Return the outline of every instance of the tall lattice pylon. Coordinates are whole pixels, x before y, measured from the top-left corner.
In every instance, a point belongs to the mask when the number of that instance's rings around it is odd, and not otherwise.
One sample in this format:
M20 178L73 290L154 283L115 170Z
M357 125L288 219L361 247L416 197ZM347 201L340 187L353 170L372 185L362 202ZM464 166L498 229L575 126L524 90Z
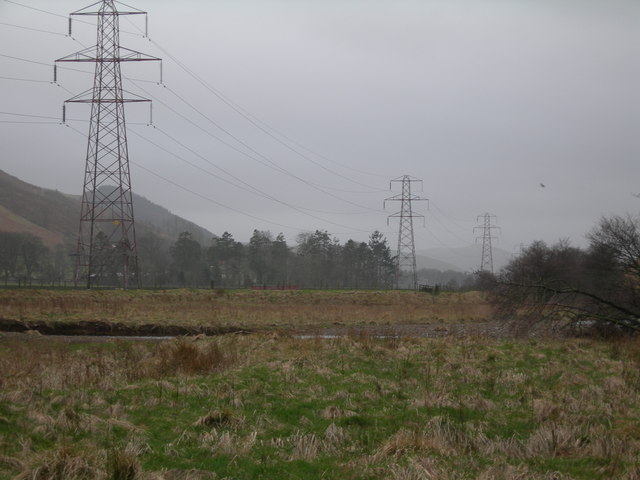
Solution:
M492 219L497 219L497 217L489 213L485 213L477 217L478 223L482 218L482 223L474 228L474 232L479 229L482 230L482 235L477 237L476 238L476 242L482 238L482 254L480 266L480 271L484 271L494 273L492 249L492 239L498 238L492 236L492 230L501 228L492 223Z
M390 181L390 190L394 182L401 182L402 186L402 193L385 199L383 206L386 207L386 201L401 201L401 208L399 212L388 216L388 218L400 218L399 225L398 243L396 261L396 288L399 288L399 279L403 269L409 271L411 280L411 288L417 289L417 275L413 225L413 218L424 218L423 215L414 214L412 208L412 201L418 201L427 200L411 193L411 183L418 182L422 182L422 180L407 175L402 176Z
M74 275L74 285L85 281L87 288L99 285L112 285L126 287L140 284L138 268L133 205L126 132L124 104L131 102L146 102L150 100L125 92L122 87L121 63L133 61L156 61L160 59L119 46L119 16L124 15L138 15L147 13L137 10L118 11L115 0L103 0L69 15L69 35L73 16L97 16L97 45L57 60L56 62L95 62L95 74L93 88L66 101L65 103L91 103L91 111L80 219ZM54 81L57 76L54 70Z

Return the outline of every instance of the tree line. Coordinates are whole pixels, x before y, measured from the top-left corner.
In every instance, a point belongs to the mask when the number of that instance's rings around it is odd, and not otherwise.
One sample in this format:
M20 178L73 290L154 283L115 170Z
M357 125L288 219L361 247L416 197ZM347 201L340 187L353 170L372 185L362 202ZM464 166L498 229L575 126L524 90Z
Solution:
M245 287L254 285L275 287L296 286L308 288L393 288L395 276L395 263L386 239L380 232L373 232L366 243L349 240L343 244L322 229L297 235L295 247L289 246L283 234L273 235L270 231L254 230L249 242L245 244L235 240L228 231L219 236L214 236L209 246L203 246L193 238L189 232L183 232L169 250L170 263L164 268L162 281L169 280L185 286L207 283L222 287Z
M0 272L5 283L12 282L27 284L33 281L51 284L56 283L63 284L69 273L68 246L60 245L50 248L45 245L39 237L28 233L12 232L0 232Z
M282 232L274 236L270 231L254 230L248 243L239 242L228 232L214 236L209 244L202 244L189 232L182 232L173 242L158 234L147 233L139 238L137 248L139 260L141 286L146 287L246 287L255 285L275 287L297 286L303 288L393 288L395 279L395 261L385 236L376 230L370 235L367 242L348 241L343 244L323 230L298 234L295 246L289 246ZM5 283L70 285L73 274L75 246L71 243L48 248L37 236L26 233L0 232L0 271Z
M551 246L538 240L526 248L515 258L493 279L486 279L485 285L491 285L496 299L508 314L524 314L532 322L548 319L559 321L560 325L587 327L613 327L622 331L640 331L640 217L627 216L603 217L587 235L589 243L587 248L573 247L568 240L561 240Z

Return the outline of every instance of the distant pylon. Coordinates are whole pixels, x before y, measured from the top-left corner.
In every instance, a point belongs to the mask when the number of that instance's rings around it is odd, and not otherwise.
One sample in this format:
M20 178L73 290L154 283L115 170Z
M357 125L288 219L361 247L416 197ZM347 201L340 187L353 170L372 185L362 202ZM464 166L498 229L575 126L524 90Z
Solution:
M141 10L117 11L115 0L103 0L69 15L69 35L73 16L97 16L97 45L57 60L56 62L95 62L95 74L93 88L66 101L63 110L63 123L65 119L66 103L81 103L92 104L87 148L86 161L74 274L74 285L84 281L88 289L96 285L115 285L127 288L133 283L139 287L140 282L138 266L131 182L130 177L124 106L128 102L149 102L149 100L124 91L122 87L121 62L140 61L156 61L161 59L119 46L119 15L147 14ZM54 66L54 81L58 80ZM89 11L94 7L98 7L98 11Z
M496 219L497 217L488 213L483 214L478 216L476 221L480 221L481 217L483 219L482 223L474 228L474 232L478 229L482 229L482 236L476 237L476 242L480 239L482 239L482 255L480 267L480 271L487 271L493 274L494 272L492 250L492 239L496 239L496 237L492 237L491 233L492 229L500 229L497 225L492 224L491 218Z
M387 223L389 218L400 218L399 227L398 243L396 261L396 288L399 288L399 279L402 269L408 269L411 275L412 286L413 290L417 288L417 278L413 223L413 218L424 218L424 216L414 214L412 210L412 201L416 201L427 200L411 193L411 182L422 182L422 180L405 175L390 181L390 190L393 182L402 182L402 193L386 199L383 204L386 208L386 201L401 201L401 211L388 216Z

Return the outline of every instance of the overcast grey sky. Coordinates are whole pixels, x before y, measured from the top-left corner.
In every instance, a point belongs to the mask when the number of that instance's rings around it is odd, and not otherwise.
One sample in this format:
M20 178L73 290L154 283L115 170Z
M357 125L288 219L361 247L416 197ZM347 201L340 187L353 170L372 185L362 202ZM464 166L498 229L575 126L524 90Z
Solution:
M157 85L157 65L123 65L124 76L139 80L125 80L125 89L152 98L154 127L147 126L148 110L146 106L127 106L132 183L136 192L219 234L226 230L245 242L254 228L283 233L292 245L298 232L323 228L341 239L365 240L374 229L385 231L392 246L396 245L398 224L386 216L399 210L399 203L383 205L383 199L399 192L389 190L389 180L407 174L423 180L424 190L415 192L431 201L414 204L414 211L425 215L426 227L415 221L416 249L472 245L477 216L488 210L502 228L500 246L510 252L520 243L568 238L576 245L585 245L584 235L601 215L638 213L640 184L640 3L636 0L597 0L245 1L241 0L191 1L132 0L128 3L149 13L149 41L139 34L144 18L122 19L121 45L163 58L165 86ZM92 87L92 73L59 70L59 86L53 85L51 67L7 57L47 63L95 43L95 26L74 22L73 38L66 37L67 19L24 7L28 6L65 16L92 3L66 0L0 0L0 111L60 118L63 100ZM55 120L0 114L0 121L43 121L51 124L0 123L1 169L28 182L70 193L80 193L83 177L89 108L75 104L66 111L72 128L55 124ZM253 124L187 73L175 60L246 112ZM195 194L152 175L150 170Z

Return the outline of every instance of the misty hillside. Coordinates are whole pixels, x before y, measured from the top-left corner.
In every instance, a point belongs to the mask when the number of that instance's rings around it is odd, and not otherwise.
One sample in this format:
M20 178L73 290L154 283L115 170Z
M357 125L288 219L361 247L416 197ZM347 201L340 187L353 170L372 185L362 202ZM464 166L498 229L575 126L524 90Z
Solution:
M25 232L38 236L46 244L50 246L66 242L74 242L77 236L81 197L77 195L68 195L54 190L42 188L25 182L0 170L0 231ZM209 242L213 234L205 229L172 213L168 210L134 193L133 197L137 236L153 234L170 241L176 240L180 232L190 231L198 242Z
M31 233L42 239L45 244L51 246L64 243L73 244L76 240L80 207L80 196L64 194L58 191L39 187L25 182L0 170L0 231ZM209 244L214 234L205 229L172 213L167 209L152 202L143 197L134 194L134 204L137 235L139 239L147 235L159 237L165 245L173 243L181 232L188 231L192 233L194 239L204 245ZM462 248L433 248L417 251L416 260L418 269L433 269L444 271L470 272L479 269L482 248L480 244ZM511 254L503 249L493 247L494 270L497 271L509 261Z
M420 257L428 257L433 259L437 259L441 263L449 264L451 267L447 269L469 272L475 271L479 269L482 255L482 245L478 244L459 248L450 248L442 247L425 249L416 252L417 260L419 268L421 267L420 261ZM493 248L493 255L494 271L498 271L508 263L512 257L512 253L495 246ZM424 268L434 268L444 270L444 268L434 266L423 267Z
M0 170L0 231L28 232L41 238L45 244L50 245L59 244L77 235L79 210L79 202L60 192L54 190L44 189L27 183Z
M463 272L464 270L458 266L443 260L436 258L434 254L430 256L416 253L416 265L418 269L433 269L442 271L453 270L451 271Z

